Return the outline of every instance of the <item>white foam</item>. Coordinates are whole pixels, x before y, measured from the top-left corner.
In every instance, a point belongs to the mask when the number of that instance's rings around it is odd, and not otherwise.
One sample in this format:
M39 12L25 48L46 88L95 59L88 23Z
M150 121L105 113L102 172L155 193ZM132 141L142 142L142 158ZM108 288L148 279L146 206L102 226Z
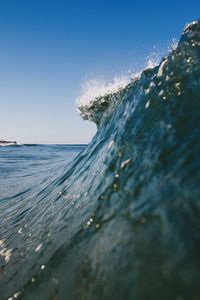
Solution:
M79 97L77 99L77 105L80 106L84 105L88 105L98 98L103 97L112 93L115 93L123 89L130 83L132 76L128 75L122 75L124 76L114 77L114 79L110 81L106 81L102 79L92 79L88 81L85 82L82 86L81 93Z
M116 93L121 90L125 88L131 81L133 79L140 76L140 75L144 69L151 69L159 65L161 59L167 54L165 53L176 49L178 43L176 39L173 39L168 48L167 51L158 49L154 46L153 51L148 55L146 59L145 66L141 67L141 71L136 73L128 71L126 75L115 76L112 80L108 81L102 78L96 78L85 81L82 85L80 94L76 100L77 107L90 105L95 99L102 98L110 94Z
M145 69L152 69L158 65L160 61L162 56L163 56L160 50L159 52L156 48L155 46L154 49L150 54L150 55L147 56L145 65Z
M158 72L157 77L161 77L163 75L163 71L164 67L167 62L167 59L166 59L163 61L162 62L160 65Z
M168 48L169 53L170 52L176 50L176 49L178 45L178 40L175 38L173 38Z

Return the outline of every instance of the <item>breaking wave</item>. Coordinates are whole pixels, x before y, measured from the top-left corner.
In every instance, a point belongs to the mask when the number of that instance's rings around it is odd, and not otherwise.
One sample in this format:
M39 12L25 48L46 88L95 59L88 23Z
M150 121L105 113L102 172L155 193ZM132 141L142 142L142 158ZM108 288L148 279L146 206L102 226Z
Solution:
M94 112L99 109L99 108L103 106L107 106L107 102L112 98L116 96L123 90L126 90L130 84L140 77L143 71L148 69L152 69L158 66L165 52L164 50L160 51L154 47L154 50L146 58L145 64L145 68L141 68L141 70L137 72L130 71L130 70L123 75L116 76L111 80L106 80L102 78L97 78L88 80L83 83L82 86L80 95L76 99L77 106L77 110L83 118L88 120L93 121L98 125L98 120L93 119ZM169 53L173 51L177 48L178 44L177 40L173 39L168 48ZM96 104L99 104L98 109L96 109ZM91 114L92 115L88 114L90 109Z
M0 292L3 300L16 294L23 299L95 299L99 300L116 299L159 300L200 299L200 261L199 257L200 245L200 122L200 22L193 22L186 27L177 46L155 67L144 70L140 75L130 79L117 79L112 83L89 83L84 96L80 99L79 110L83 118L95 122L98 127L97 133L90 144L68 165L56 172L52 172L51 177L41 185L35 186L12 198L2 200L5 205L9 202L11 211L13 203L18 203L18 211L9 213L4 219L5 230L3 231L0 246L5 248L1 265ZM21 227L23 233L17 241L13 236ZM8 249L12 249L12 257Z

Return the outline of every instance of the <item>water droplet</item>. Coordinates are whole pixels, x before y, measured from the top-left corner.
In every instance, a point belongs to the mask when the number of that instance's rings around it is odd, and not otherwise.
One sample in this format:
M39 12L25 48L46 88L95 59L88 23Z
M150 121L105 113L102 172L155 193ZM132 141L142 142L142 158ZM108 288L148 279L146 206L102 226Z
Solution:
M40 244L36 247L35 252L39 252L42 247L42 244Z
M145 106L146 110L150 105L150 101L147 101L146 105Z
M178 90L181 86L181 83L179 82L178 81L175 85L175 86Z
M118 186L115 182L113 185L113 189L116 190L117 190Z
M154 87L155 86L154 82L151 82L150 85L150 87Z
M10 259L11 255L13 249L11 249L13 248L9 249L5 247L6 248L4 248L0 251L0 255L4 258L6 263L8 263Z
M13 296L15 299L22 294L20 293L22 292L16 292Z
M109 143L108 147L109 149L113 146L114 142L113 140Z
M145 94L147 95L150 91L150 88L149 88L145 90Z
M122 161L121 168L123 168L130 163L130 161L132 160L129 159L125 160L123 163Z
M122 152L120 150L118 153L119 158L120 157L122 157Z

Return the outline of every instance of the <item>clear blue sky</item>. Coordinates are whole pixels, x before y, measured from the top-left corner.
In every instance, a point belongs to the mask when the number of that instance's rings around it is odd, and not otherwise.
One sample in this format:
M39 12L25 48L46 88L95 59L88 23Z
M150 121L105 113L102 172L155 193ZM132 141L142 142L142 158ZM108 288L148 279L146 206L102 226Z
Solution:
M95 73L108 77L113 73L117 74L137 64L142 64L155 45L160 49L165 49L171 40L179 37L185 24L200 17L200 1L183 1L177 0L165 1L91 0L0 0L0 134L0 138L14 139L20 142L35 143L87 143L94 134L96 129L94 125L82 120L75 110L75 99L80 91L80 87L85 78L91 78Z

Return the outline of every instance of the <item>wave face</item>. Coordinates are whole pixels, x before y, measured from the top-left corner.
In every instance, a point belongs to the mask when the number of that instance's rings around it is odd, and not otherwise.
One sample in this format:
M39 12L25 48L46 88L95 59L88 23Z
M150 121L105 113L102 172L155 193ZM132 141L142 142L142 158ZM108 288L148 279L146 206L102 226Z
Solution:
M33 194L26 190L23 195L17 195L15 201L22 201L29 196L30 201L35 201L34 219L29 212L17 220L22 228L26 224L23 240L12 246L12 234L4 240L14 251L9 263L5 264L1 278L1 295L6 297L18 292L21 299L133 299L141 300L152 299L172 300L185 299L200 300L200 184L200 22L193 22L185 28L178 45L157 67L143 71L139 78L132 80L124 89L97 99L79 108L84 118L94 121L98 126L98 131L92 141L75 159L71 164L66 166L58 176L54 177L42 188L36 186ZM7 219L7 228L13 230L14 225ZM38 216L42 217L43 222L37 223ZM9 286L9 291L4 289Z

